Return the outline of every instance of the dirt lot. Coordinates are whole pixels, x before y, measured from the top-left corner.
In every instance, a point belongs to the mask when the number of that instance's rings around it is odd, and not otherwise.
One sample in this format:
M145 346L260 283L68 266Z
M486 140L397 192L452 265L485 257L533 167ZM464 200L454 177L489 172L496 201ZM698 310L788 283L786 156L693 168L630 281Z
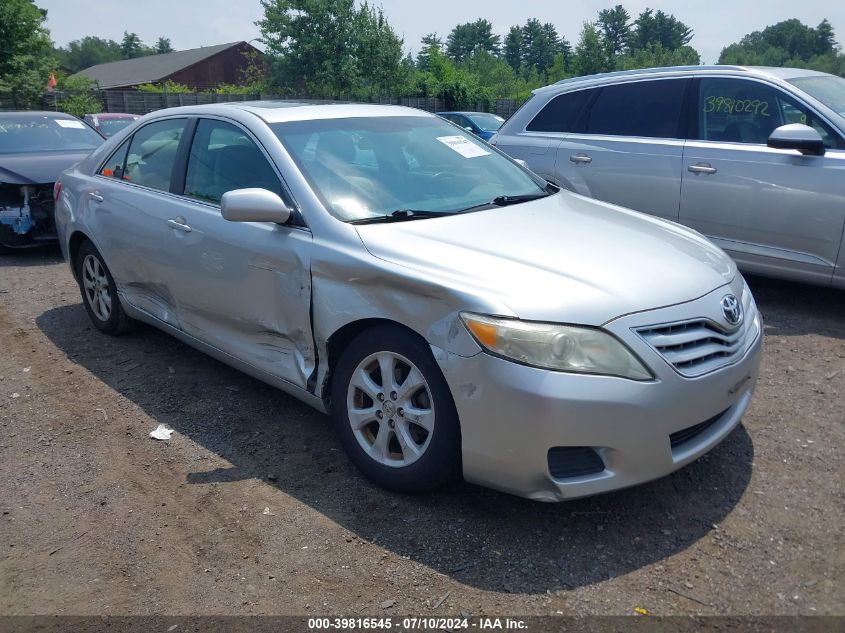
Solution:
M0 614L459 614L631 614L636 606L657 614L845 614L845 492L845 293L758 279L750 279L766 320L766 350L757 394L743 425L708 456L670 477L635 489L566 504L542 505L464 484L426 496L400 496L374 488L353 471L332 434L328 417L149 328L115 340L91 327L68 269L54 252L0 258ZM176 430L170 442L153 441L147 434L161 422Z

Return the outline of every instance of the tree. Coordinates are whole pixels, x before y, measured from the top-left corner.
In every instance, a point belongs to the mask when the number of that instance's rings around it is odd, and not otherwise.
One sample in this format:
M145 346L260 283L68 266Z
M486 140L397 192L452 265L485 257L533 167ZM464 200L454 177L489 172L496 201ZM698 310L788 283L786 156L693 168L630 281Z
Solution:
M783 66L808 68L845 76L845 56L838 50L833 29L828 20L824 20L815 28L807 26L796 19L790 19L746 35L738 42L725 47L720 54L719 63L725 64L748 65Z
M555 55L559 52L560 40L555 29L550 23L542 24L535 18L530 18L522 29L523 53L522 57L524 69L529 72L533 69L541 76L545 76L548 70L554 62Z
M447 55L456 62L460 62L477 50L483 50L496 55L500 54L501 40L500 35L494 35L492 31L492 24L486 19L480 18L474 22L456 25L447 38L446 47Z
M429 53L432 48L442 52L444 47L442 39L435 33L429 33L421 39L421 47L417 57L416 63L417 67L423 70L429 70Z
M121 44L121 54L123 59L129 59L139 57L144 55L144 46L139 37L135 32L131 33L124 31L124 35Z
M626 70L657 67L676 66L699 65L701 62L699 53L693 48L689 46L684 46L674 49L666 49L659 43L650 44L645 48L641 48L616 58L616 68L620 70Z
M119 60L123 58L120 44L112 40L104 39L94 36L87 36L79 40L72 41L64 48L58 48L56 52L62 66L74 72L100 64Z
M518 71L522 68L523 52L523 30L518 26L514 24L510 29L504 40L503 54L505 59L514 71Z
M611 9L600 10L598 17L597 25L600 30L607 48L610 56L619 56L627 51L631 34L630 13L621 5L617 5Z
M607 49L598 28L592 23L586 22L583 26L578 43L575 48L573 63L573 69L576 75L587 75L609 71L613 69L613 62L608 58Z
M693 36L693 30L670 14L666 14L661 10L655 12L647 7L634 22L634 29L629 38L628 44L631 50L646 49L649 45L660 44L664 49L673 50L689 44Z
M262 0L264 18L258 22L269 63L269 81L272 86L289 92L306 90L312 94L341 96L369 95L379 91L390 91L405 81L402 74L408 69L402 59L402 42L381 12L365 3L356 9L354 0Z
M55 70L56 64L49 32L44 26L47 12L36 6L32 0L1 0L0 5L0 91L11 93L16 108L36 103L45 88L51 72Z
M169 38L159 37L154 48L155 54L160 54L169 53L174 51Z

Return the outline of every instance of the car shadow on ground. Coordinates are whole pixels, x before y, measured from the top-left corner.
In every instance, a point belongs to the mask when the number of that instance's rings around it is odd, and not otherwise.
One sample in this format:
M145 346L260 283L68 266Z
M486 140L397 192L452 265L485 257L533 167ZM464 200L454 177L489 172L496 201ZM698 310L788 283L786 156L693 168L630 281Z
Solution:
M23 267L44 266L63 262L64 261L58 246L53 244L0 253L0 269L8 267Z
M762 277L747 276L746 280L763 315L765 334L788 336L814 334L845 339L845 290L809 285Z
M220 363L149 327L115 340L93 329L81 304L53 308L37 318L37 325L66 356L143 409L157 423L163 423L233 465L228 468L188 474L189 485L225 484L255 477L300 501L359 537L459 581L486 590L533 594L587 585L631 572L682 551L712 531L737 504L749 483L754 455L751 437L741 426L709 454L681 471L655 482L603 496L557 504L541 504L463 483L431 494L395 495L372 486L351 467L332 431L331 420L289 396Z

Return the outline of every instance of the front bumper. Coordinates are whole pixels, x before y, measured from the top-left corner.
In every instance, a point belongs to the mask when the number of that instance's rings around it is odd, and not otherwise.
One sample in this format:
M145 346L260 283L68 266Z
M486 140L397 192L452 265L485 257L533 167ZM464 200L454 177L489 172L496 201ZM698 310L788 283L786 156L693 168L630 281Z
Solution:
M677 306L622 317L604 326L625 341L656 374L655 381L642 382L612 377L560 373L524 366L483 353L468 358L440 353L436 355L453 395L461 423L464 477L468 481L537 500L556 501L598 494L657 479L687 464L713 448L737 426L749 404L757 378L762 348L762 324L749 292L746 318L755 320L756 330L744 351L728 365L696 378L684 378L666 360L632 331L639 326L707 315L726 292L723 287L700 299ZM576 477L555 478L549 467L549 450L558 447L592 447L604 463L603 471ZM670 441L670 436L706 421L710 424L684 441Z

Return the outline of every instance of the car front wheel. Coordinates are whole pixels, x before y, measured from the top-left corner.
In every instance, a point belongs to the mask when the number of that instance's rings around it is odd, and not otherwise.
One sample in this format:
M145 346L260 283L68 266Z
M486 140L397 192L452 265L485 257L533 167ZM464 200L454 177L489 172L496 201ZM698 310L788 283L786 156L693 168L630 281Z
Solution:
M338 363L332 385L332 407L336 428L344 448L355 465L372 481L388 489L408 492L432 489L460 477L460 434L458 418L449 388L426 343L418 337L397 327L384 327L365 331L348 346Z

